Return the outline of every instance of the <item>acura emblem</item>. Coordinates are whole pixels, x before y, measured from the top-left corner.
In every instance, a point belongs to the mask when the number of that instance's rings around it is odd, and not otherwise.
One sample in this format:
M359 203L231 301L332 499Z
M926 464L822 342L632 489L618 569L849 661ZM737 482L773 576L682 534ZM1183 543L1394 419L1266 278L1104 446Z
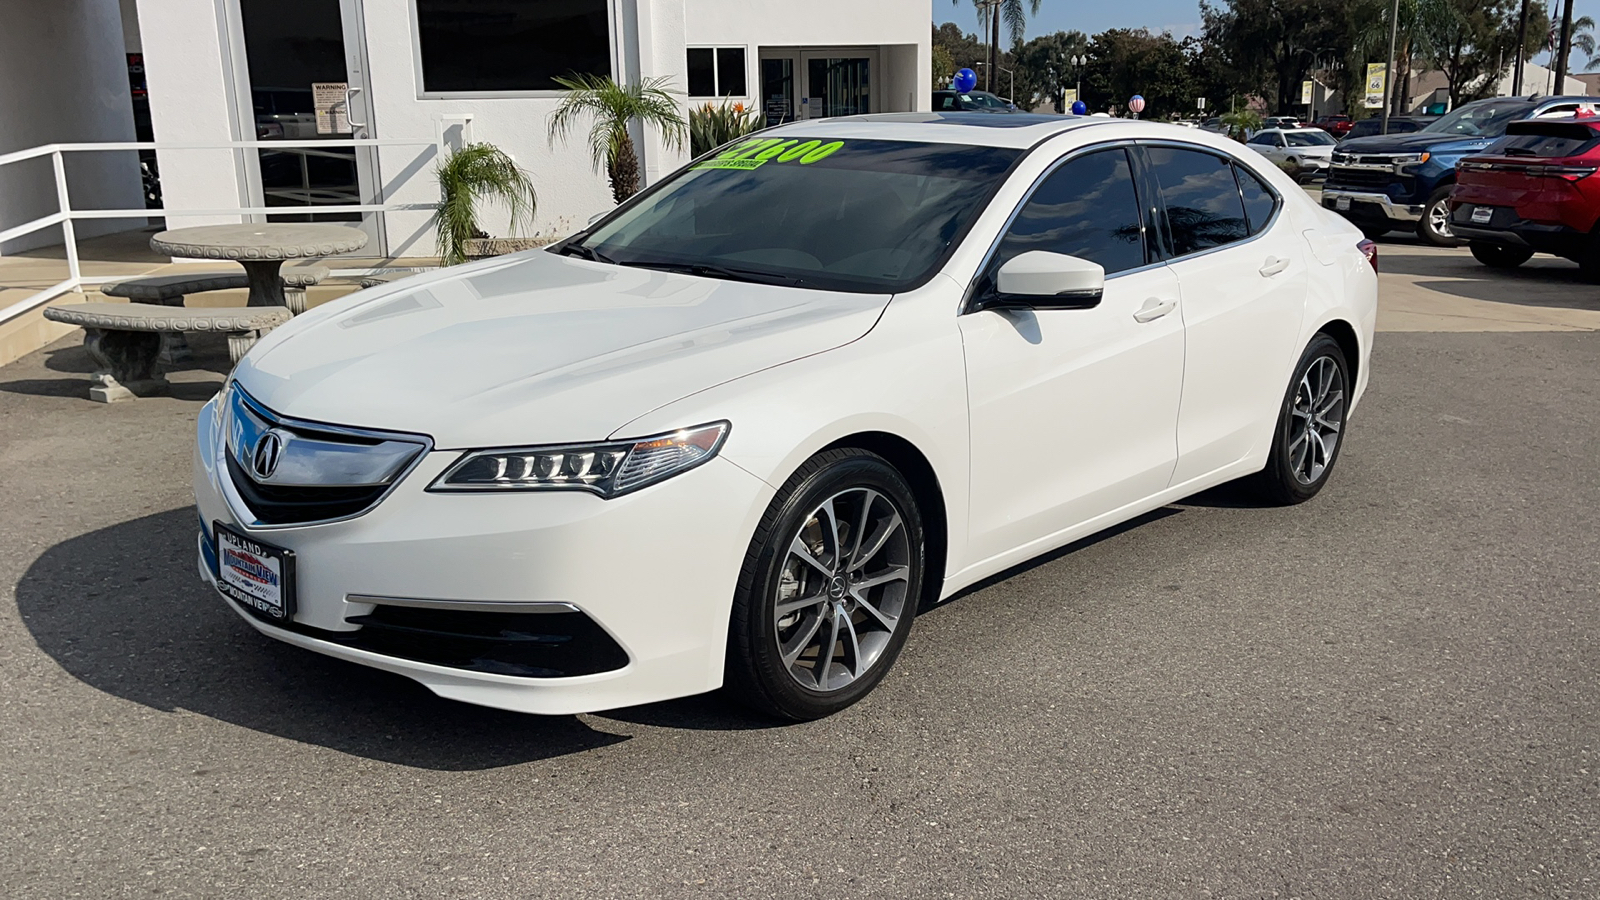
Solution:
M255 445L252 456L252 468L256 476L262 480L270 478L278 467L285 443L285 435L276 429L268 431L261 436Z

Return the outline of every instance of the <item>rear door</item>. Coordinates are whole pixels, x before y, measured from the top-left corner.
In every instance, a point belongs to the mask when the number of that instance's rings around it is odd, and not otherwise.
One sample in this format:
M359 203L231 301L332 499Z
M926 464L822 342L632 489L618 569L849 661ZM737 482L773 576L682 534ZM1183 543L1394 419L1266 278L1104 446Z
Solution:
M1147 176L1161 202L1164 250L1181 290L1186 352L1177 440L1179 457L1172 484L1178 485L1260 453L1272 437L1277 411L1300 348L1297 343L1304 312L1309 276L1303 241L1280 212L1283 200L1248 168L1215 151L1189 145L1149 142L1143 145Z

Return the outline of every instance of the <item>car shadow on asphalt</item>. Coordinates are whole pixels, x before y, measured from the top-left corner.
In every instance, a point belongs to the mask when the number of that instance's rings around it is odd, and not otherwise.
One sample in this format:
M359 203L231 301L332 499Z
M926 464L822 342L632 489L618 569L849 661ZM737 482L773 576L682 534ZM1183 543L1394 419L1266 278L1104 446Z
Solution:
M49 548L28 568L15 589L21 619L39 647L71 675L101 691L161 711L185 710L270 735L389 763L436 770L475 770L507 766L585 751L627 740L626 736L597 731L574 716L536 716L500 711L441 699L408 678L308 652L263 636L242 620L200 581L196 571L196 511L183 507L87 533Z

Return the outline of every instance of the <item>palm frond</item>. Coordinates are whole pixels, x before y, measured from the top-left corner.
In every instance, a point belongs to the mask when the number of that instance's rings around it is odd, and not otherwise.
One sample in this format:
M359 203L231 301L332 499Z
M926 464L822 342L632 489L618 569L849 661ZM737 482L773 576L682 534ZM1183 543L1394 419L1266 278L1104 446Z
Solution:
M510 213L510 227L513 234L522 227L531 226L537 206L537 198L531 178L504 152L490 144L478 143L464 146L439 163L435 171L441 194L441 204L434 217L437 248L443 263L451 265L464 261L466 242L482 234L476 218L479 200L499 201Z
M568 92L548 120L551 142L566 139L581 119L590 119L587 142L595 169L611 170L623 159L637 160L629 130L632 122L637 121L645 128L655 127L669 148L681 148L687 140L688 130L678 103L679 93L668 87L670 78L662 77L621 85L608 76L574 74L553 79Z

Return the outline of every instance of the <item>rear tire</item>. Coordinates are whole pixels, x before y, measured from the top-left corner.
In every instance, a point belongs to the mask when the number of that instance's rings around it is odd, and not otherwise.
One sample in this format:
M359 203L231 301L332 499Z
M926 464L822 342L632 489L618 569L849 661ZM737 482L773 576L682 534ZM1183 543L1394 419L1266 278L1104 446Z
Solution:
M1267 466L1253 477L1253 486L1264 500L1277 505L1294 505L1313 498L1327 482L1342 448L1352 386L1348 362L1339 343L1326 334L1318 334L1308 345L1296 367L1280 409Z
M1417 223L1417 235L1426 243L1439 247L1457 247L1460 242L1453 234L1450 228L1448 202L1453 186L1447 185L1435 190L1424 207L1421 219Z
M818 719L835 713L862 699L884 678L904 645L919 605L925 566L925 545L922 521L913 492L901 474L882 458L865 450L848 448L823 452L802 465L772 500L755 533L741 570L731 616L724 685L733 698L765 714L796 721Z
M1600 283L1600 229L1598 229L1586 240L1581 257L1576 260L1580 267L1580 274L1587 281L1591 283Z
M1533 254L1531 249L1520 247L1498 245L1481 241L1471 241L1469 247L1472 255L1481 263L1489 267L1503 269L1510 269L1518 267L1530 259Z

